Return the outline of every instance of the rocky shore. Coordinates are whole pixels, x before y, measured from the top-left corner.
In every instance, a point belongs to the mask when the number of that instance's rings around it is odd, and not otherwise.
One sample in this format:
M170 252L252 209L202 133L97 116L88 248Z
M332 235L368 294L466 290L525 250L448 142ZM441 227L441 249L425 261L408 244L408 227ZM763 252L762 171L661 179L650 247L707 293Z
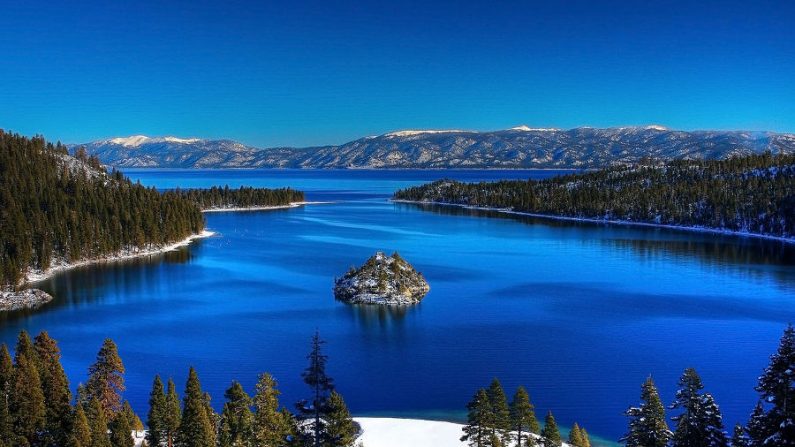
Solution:
M26 289L18 291L0 291L0 311L9 311L30 308L35 308L52 300L53 298L51 295L39 289Z

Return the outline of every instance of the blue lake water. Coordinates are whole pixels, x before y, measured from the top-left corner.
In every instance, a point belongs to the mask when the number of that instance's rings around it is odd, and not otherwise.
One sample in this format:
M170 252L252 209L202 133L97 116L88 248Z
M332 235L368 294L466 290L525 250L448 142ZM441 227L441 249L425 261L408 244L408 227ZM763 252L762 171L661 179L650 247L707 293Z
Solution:
M287 405L308 394L300 379L312 332L317 328L328 343L329 371L355 414L459 419L473 392L497 376L510 394L519 383L527 386L540 418L551 409L562 426L577 421L595 435L615 441L625 430L624 408L637 401L642 380L653 374L666 404L671 402L677 380L684 367L695 367L723 409L727 425L745 421L757 398L752 388L788 321L795 321L795 248L781 243L650 228L584 224L504 216L486 212L390 203L387 199L395 189L448 176L468 181L550 176L553 171L208 171L132 170L126 173L144 184L164 188L221 185L290 186L307 191L309 200L334 202L280 211L207 214L207 225L219 234L163 256L68 271L40 284L57 298L41 310L0 315L0 341L12 344L20 328L35 333L44 329L61 342L66 370L74 386L84 378L104 337L115 339L127 368L127 398L143 416L153 375L173 376L182 389L189 364L195 366L216 407L220 409L224 389L236 378L251 391L258 372L269 371L278 378ZM333 300L332 280L377 251L397 251L425 275L432 288L423 303L406 310L348 306Z

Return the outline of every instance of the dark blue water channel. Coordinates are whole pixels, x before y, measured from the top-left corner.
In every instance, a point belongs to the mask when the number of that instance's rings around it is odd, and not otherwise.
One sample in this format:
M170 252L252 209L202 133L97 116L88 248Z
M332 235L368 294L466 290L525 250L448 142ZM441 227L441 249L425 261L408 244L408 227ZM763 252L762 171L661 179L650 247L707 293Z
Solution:
M444 177L473 181L550 176L552 171L197 171L135 170L126 173L145 184L163 188L219 185L290 186L307 191L309 200L333 202L280 211L207 214L208 228L219 233L180 250L152 258L71 270L39 284L57 299L35 312L18 312L0 316L0 341L12 344L19 330L47 331L61 343L64 363L73 386L86 378L86 370L105 336L116 340L126 367L127 399L144 415L153 375L173 376L182 389L188 366L194 364L217 409L231 380L239 379L251 392L258 373L269 370L279 381L287 404L308 394L300 378L312 333L317 329L328 342L329 371L355 414L460 419L473 392L498 376L510 394L519 383L527 386L540 417L551 409L562 426L577 421L593 434L615 441L626 429L622 411L638 399L640 383L653 374L666 404L672 400L677 378L685 367L695 366L723 409L727 425L745 421L757 398L753 387L787 322L795 321L795 249L781 243L650 228L584 224L505 216L461 209L390 203L387 199L395 189ZM425 275L432 289L421 304L404 310L349 306L333 300L332 280L377 251L397 251Z

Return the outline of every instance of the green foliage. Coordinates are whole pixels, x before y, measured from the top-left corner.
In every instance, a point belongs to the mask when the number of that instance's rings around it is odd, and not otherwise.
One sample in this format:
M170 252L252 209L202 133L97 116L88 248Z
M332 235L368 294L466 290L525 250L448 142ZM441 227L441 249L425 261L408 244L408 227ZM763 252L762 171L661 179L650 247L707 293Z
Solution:
M544 426L540 434L542 438L543 445L546 447L558 447L562 446L562 441L560 433L553 415L551 411L546 414Z
M490 418L491 436L495 439L499 439L502 445L507 445L510 443L511 417L506 395L498 379L494 377L487 391L490 409Z
M302 374L302 378L312 391L311 399L300 400L296 405L299 417L303 419L310 419L309 423L303 424L300 437L305 444L312 444L319 446L325 442L326 434L326 424L322 417L329 411L328 403L329 395L334 389L333 379L326 374L326 365L328 357L322 353L322 345L326 343L319 337L317 331L312 337L310 353L307 357L309 365Z
M327 410L325 414L326 426L326 435L323 443L323 447L353 447L357 433L357 429L346 405L341 395L335 391L332 390L329 396Z
M93 397L88 404L88 413L87 415L89 423L91 435L91 440L88 447L112 447L108 433L108 421L106 417L106 413L101 402L97 397Z
M277 388L277 382L269 373L260 375L256 388L256 393L253 399L254 410L253 433L253 444L262 447L280 447L284 445L288 437L294 434L292 417L286 410L280 407L278 397L280 393Z
M464 433L460 439L462 442L467 440L471 447L484 447L490 444L491 429L490 424L492 419L491 414L491 406L488 394L485 389L479 389L475 394L467 406L467 423L462 429Z
M112 420L117 412L121 409L122 404L121 395L125 388L123 375L125 370L116 345L111 339L105 339L97 355L96 362L89 367L89 378L85 387L85 399L98 399L104 411L106 420Z
M169 379L167 387L165 413L163 423L165 434L165 438L167 447L172 447L181 423L182 418L182 414L179 397L176 391L176 387L172 379Z
M668 408L675 409L681 409L681 413L671 418L677 425L673 435L672 442L673 447L725 447L729 444L724 430L720 411L711 394L701 392L703 386L700 377L693 368L687 368L680 379L675 402Z
M305 200L303 192L287 188L274 189L246 187L242 186L238 189L231 189L227 186L222 188L214 186L208 189L177 189L173 192L181 197L194 203L202 209L218 209L244 207L286 206L296 202L301 202Z
M11 393L12 397L10 407L15 437L24 445L38 445L46 423L46 408L39 375L34 362L28 358L28 354L22 353L17 353L14 368L14 382Z
M740 424L736 424L734 428L733 433L731 440L731 447L750 447L750 441L746 433L745 427Z
M219 436L219 443L220 447L243 447L252 445L251 441L253 434L253 421L254 417L251 411L252 400L245 391L239 382L233 381L232 385L225 391L225 402L221 416Z
M535 214L606 220L617 220L685 226L696 226L787 237L795 235L795 155L773 155L767 153L723 160L703 161L673 161L662 167L651 166L613 167L593 172L562 176L543 180L483 182L470 184L444 180L402 190L394 194L394 199L510 209Z
M68 445L72 447L89 447L91 443L92 437L91 427L82 405L77 405L72 414L72 420L71 427L68 438Z
M207 409L207 403L197 374L194 368L190 368L183 399L183 407L181 420L176 437L176 445L179 447L214 447L216 442L214 426Z
M124 411L120 411L115 414L114 418L110 425L110 439L112 447L134 447L134 440L131 435L132 429L132 425L131 414Z
M0 439L10 441L13 436L13 430L11 409L12 389L14 382L14 373L12 360L6 344L0 345Z
M71 401L72 397L67 377L60 361L61 355L56 341L49 337L47 331L43 331L35 338L34 347L39 363L40 375L46 410L46 429L44 435L45 445L60 446L66 444L68 431L71 420Z
M668 428L665 417L665 410L653 380L650 376L642 385L641 396L641 403L639 407L631 407L624 413L630 420L628 433L620 440L628 447L666 447L673 434Z
M525 446L530 447L536 444L534 437L527 435L530 433L538 434L541 430L528 394L524 387L520 385L514 395L511 405L510 411L511 417L511 429L517 432L517 447Z
M757 445L765 447L790 447L795 446L795 378L792 373L795 369L795 328L790 324L785 330L780 342L777 352L772 355L769 365L760 377L756 389L760 394L761 401L770 404L762 419L760 429L766 436L762 443Z
M159 375L157 375L154 380L150 394L149 403L149 409L147 417L147 423L148 429L146 437L147 442L153 446L159 446L167 439L165 423L166 413L166 396L163 384Z
M163 245L180 240L203 229L205 220L195 204L172 192L162 193L131 182L118 172L108 174L88 158L82 163L66 156L67 149L59 143L54 145L39 137L27 138L0 130L0 207L3 223L0 227L0 285L15 286L22 278L23 271L29 268L46 269L56 260L72 261L95 258L115 253L127 248L149 245Z

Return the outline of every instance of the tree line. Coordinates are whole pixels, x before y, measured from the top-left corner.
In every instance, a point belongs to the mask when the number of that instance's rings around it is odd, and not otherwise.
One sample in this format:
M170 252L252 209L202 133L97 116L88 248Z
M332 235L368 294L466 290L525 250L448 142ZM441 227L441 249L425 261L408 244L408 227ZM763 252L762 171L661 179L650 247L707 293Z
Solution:
M311 391L311 397L296 404L297 413L292 413L280 404L278 384L271 374L264 373L259 376L252 398L235 380L224 394L225 402L221 413L217 414L211 405L211 396L202 389L197 372L191 366L182 397L178 395L172 378L165 385L159 376L155 377L150 395L145 445L152 447L352 447L361 429L353 420L343 398L335 389L332 378L326 374L327 357L322 352L323 341L315 334L307 368L302 376ZM125 368L114 341L106 339L89 369L87 383L79 385L73 398L61 361L57 342L42 331L34 340L23 330L18 337L13 360L7 345L0 346L0 447L134 447L133 431L145 430L143 423L123 397Z
M49 143L40 137L29 138L0 130L0 289L18 286L28 269L46 270L55 262L71 262L113 255L125 250L167 245L203 230L205 223L201 210L205 208L285 205L297 201L303 201L304 193L287 188L275 189L242 187L238 189L222 188L160 191L133 182L117 171L107 172L96 157L88 157L85 150L78 150L74 157L69 156L65 145Z
M683 226L696 226L784 237L795 237L795 155L773 155L769 153L719 160L680 160L661 165L650 163L642 165L612 167L592 172L565 175L543 180L509 180L493 182L466 183L444 180L396 191L394 199L481 207L508 208L518 212L603 220L617 220Z
M488 388L482 388L477 391L467 406L467 423L463 429L464 434L460 440L465 441L472 447L562 447L563 441L552 411L547 412L543 429L536 418L534 407L524 386L518 387L510 404L499 380L495 377ZM568 444L574 447L590 447L590 439L587 431L575 422L569 433Z
M197 204L202 210L244 207L277 206L286 206L292 203L304 201L304 192L288 188L279 188L275 189L247 187L243 186L237 189L231 189L228 185L223 187L214 186L206 189L175 189L174 192L181 197Z
M628 431L620 441L630 447L795 447L795 365L795 329L789 324L782 337L777 352L771 356L770 364L758 379L756 390L759 394L759 399L746 424L735 424L731 436L726 433L719 407L710 393L703 391L704 386L695 369L689 368L685 370L679 381L674 401L667 409L679 411L670 419L677 425L673 431L669 428L663 404L654 382L650 376L641 386L641 401L638 406L630 407L625 414L629 419Z

